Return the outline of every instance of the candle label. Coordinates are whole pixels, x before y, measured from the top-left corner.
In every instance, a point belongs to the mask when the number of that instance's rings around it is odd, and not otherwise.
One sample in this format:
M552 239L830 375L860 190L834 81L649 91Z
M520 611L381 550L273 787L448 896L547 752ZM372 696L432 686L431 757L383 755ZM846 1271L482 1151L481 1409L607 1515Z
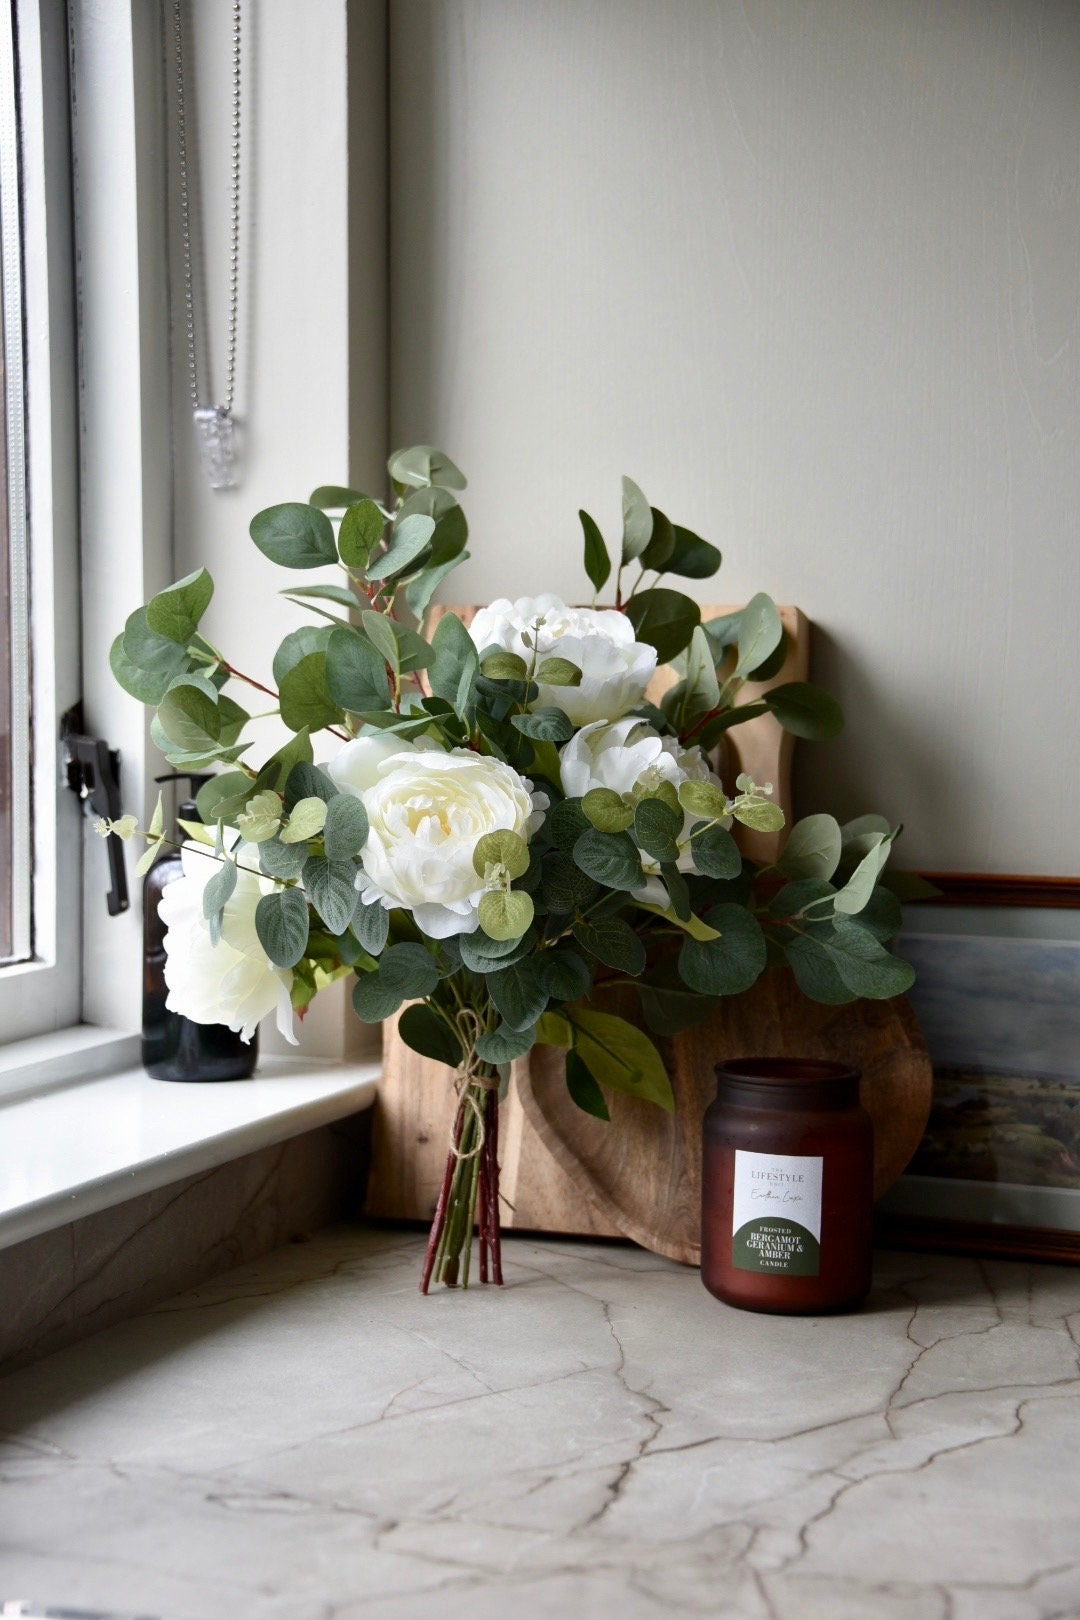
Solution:
M735 1150L732 1263L735 1268L748 1271L788 1275L817 1276L820 1269L821 1200L823 1160L820 1156L793 1156Z

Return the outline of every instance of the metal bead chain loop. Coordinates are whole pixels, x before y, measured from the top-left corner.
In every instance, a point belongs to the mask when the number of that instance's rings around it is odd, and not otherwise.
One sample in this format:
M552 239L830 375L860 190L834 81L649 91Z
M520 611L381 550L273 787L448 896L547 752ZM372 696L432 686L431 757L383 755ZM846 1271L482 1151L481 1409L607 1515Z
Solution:
M177 119L178 191L184 288L184 305L188 361L190 402L193 410L199 408L200 398L196 318L196 257L192 216L192 183L190 167L184 63L184 0L173 0L173 28ZM234 404L239 324L242 102L241 97L242 45L242 0L233 0L232 43L231 196L230 206L229 261L225 378L223 410L230 415Z

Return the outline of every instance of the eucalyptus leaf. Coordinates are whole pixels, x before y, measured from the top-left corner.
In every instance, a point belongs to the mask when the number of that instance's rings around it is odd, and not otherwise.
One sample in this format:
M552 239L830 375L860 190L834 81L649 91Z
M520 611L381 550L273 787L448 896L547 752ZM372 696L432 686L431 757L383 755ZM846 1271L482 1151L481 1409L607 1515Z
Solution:
M742 869L742 856L730 832L722 826L712 825L691 838L690 848L696 871L703 876L723 880L733 879L739 875Z
M344 861L356 856L367 840L369 829L368 817L362 801L353 795L339 793L328 802L323 832L325 855L332 861Z
M346 508L368 498L361 492L346 486L327 485L317 487L312 493L309 499L309 504L324 510L335 510Z
M440 617L431 642L434 658L429 677L432 693L451 704L457 714L469 724L475 705L474 684L479 673L479 657L478 650L464 625L455 614L445 613Z
M831 695L810 682L791 682L772 688L765 694L764 701L786 731L808 740L825 740L835 737L843 730L844 718L841 706Z
M555 847L562 850L571 850L582 833L588 830L590 825L598 825L586 811L584 800L572 798L557 803L549 812L544 830L548 838ZM632 820L631 811L624 825L629 825ZM620 827L616 829L605 828L600 830L624 830Z
M366 710L390 708L390 692L385 661L368 638L352 629L342 627L332 631L327 644L325 656L325 681L329 698L344 711L360 713Z
M534 931L528 931L521 937L498 940L479 930L471 934L458 936L457 942L460 953L462 964L471 971L484 974L512 965L530 953L535 948L536 936Z
M659 573L665 571L675 548L675 534L673 525L662 511L651 507L652 525L651 535L647 545L637 560L643 569Z
M157 634L185 648L195 633L213 595L214 587L212 578L205 569L200 569L177 582L151 599L145 608L148 627Z
M353 1005L359 1017L366 1022L380 1022L393 1014L403 1001L423 998L433 993L439 981L438 968L430 952L422 944L407 942L391 945L383 952L377 971L365 973L359 977L353 991Z
M737 658L733 673L736 678L744 678L767 659L782 639L783 628L777 608L771 598L766 593L757 593L739 615Z
M589 790L580 802L583 815L596 830L608 833L624 832L635 823L635 811L633 807L626 804L621 795L609 788L595 788Z
M640 592L627 602L625 610L638 640L654 647L660 663L668 663L687 647L691 639L694 628L700 621L700 609L697 603L682 593L661 587Z
M247 801L255 790L254 780L244 772L230 771L213 776L198 789L195 802L201 822L211 825L220 818L231 824L242 811Z
M516 714L511 717L511 724L525 736L538 740L559 743L567 741L573 736L575 728L563 710L553 706L545 706L524 714Z
M818 814L802 819L793 826L777 865L778 872L789 878L817 878L827 880L833 876L839 862L842 843L840 826L832 815Z
M488 992L496 1008L507 1025L514 1030L524 1030L535 1024L546 1008L548 997L534 958L526 958L517 964L488 973L486 981Z
M529 893L522 891L491 890L484 894L479 901L477 913L480 926L488 937L495 940L517 940L527 931L533 920L534 912L534 901Z
M220 937L222 912L237 886L237 869L233 860L225 859L204 886L202 903L203 915L210 923L211 944L216 946Z
M309 851L307 843L284 844L278 839L263 841L258 846L259 868L268 875L281 880L291 880L299 877L307 860Z
M385 948L389 934L390 912L379 903L365 904L357 898L350 928L365 951L372 957L377 957Z
M391 478L398 484L415 487L434 485L453 490L460 490L466 487L467 479L445 453L434 447L421 445L395 451L389 458L388 465Z
M568 915L589 904L598 894L597 884L579 868L571 854L558 851L546 856L543 861L539 893L544 903L551 912Z
M646 948L638 933L621 917L585 919L575 924L573 930L574 937L579 944L605 965L619 972L635 977L643 973L646 963Z
M719 929L719 938L705 942L686 937L681 946L678 965L680 975L691 990L704 995L721 996L739 994L752 987L766 967L766 941L758 921L743 906L722 905L709 912L709 924Z
M633 890L644 886L644 877L638 851L632 839L625 833L611 835L590 829L579 837L573 848L573 859L578 868L592 880L608 888L620 890Z
M664 565L664 572L682 577L699 579L711 577L718 572L722 561L721 553L717 548L688 529L674 525L674 546Z
M510 1062L525 1055L535 1043L535 1028L530 1026L523 1030L514 1030L505 1021L493 1031L484 1033L476 1040L476 1054L485 1062L497 1065Z
M373 500L363 498L348 507L342 519L337 538L337 548L342 562L349 568L355 570L365 570L373 551L382 539L385 521L382 511Z
M305 954L309 931L309 918L307 902L303 892L296 888L287 888L264 896L259 900L255 914L256 931L260 942L273 963L282 968L293 968Z
M582 526L584 538L584 565L586 574L596 593L604 587L611 572L611 561L601 533L595 522L587 512L580 510L578 515Z
M464 1054L460 1039L446 1020L430 1006L421 1003L406 1008L398 1022L398 1034L405 1044L423 1056L452 1068L458 1068Z
M652 511L644 494L634 481L624 475L622 482L622 513L623 519L622 564L625 565L641 555L652 537L653 521Z
M327 656L324 650L307 655L285 673L279 682L279 701L282 720L290 730L297 731L305 727L313 732L341 722L343 718L343 712L330 693L327 676Z
M610 1121L610 1114L601 1089L580 1056L572 1050L567 1052L565 1063L565 1075L568 1093L575 1105L585 1113L604 1121Z
M470 557L468 551L463 551L450 559L435 566L427 566L405 586L405 595L409 608L418 620L423 619L435 593L447 577Z
M680 852L678 840L682 829L683 815L674 813L667 804L656 798L647 798L640 801L637 807L634 820L634 837L642 849L655 860L661 863L678 861Z
M258 549L272 561L283 566L300 569L320 567L337 562L337 550L332 522L319 507L297 503L285 503L263 510L250 521L249 532Z
M308 761L299 761L290 770L284 786L283 797L286 811L292 812L300 800L307 798L318 798L328 804L339 795L339 790L328 772Z
M559 1001L572 1001L586 996L592 984L592 971L587 962L575 951L561 947L543 954L536 959L542 986L549 997Z
M427 548L435 529L435 523L432 518L418 514L413 514L398 521L391 533L391 542L386 552L373 563L367 563L367 576L373 580L383 580L399 575L415 562Z
M574 1033L574 1049L589 1072L598 1083L654 1103L670 1113L674 1111L674 1099L669 1079L658 1051L643 1031L616 1016L588 1009L575 1008L567 1014Z
M520 835L508 829L500 829L484 835L477 841L472 858L473 868L481 879L485 877L490 866L502 866L512 880L523 876L529 865L528 845Z
M321 831L327 815L327 802L320 797L311 796L298 800L290 812L288 826L280 833L281 841L286 844L304 842L318 835Z
M328 859L324 856L311 855L303 868L303 886L320 918L332 934L340 935L349 927L356 905L355 869L351 861Z

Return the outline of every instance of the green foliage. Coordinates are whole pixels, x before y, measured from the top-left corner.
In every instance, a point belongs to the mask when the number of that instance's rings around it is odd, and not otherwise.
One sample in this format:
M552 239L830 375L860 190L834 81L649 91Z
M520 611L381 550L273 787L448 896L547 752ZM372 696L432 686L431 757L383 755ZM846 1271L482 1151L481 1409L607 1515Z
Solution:
M337 550L332 522L319 507L297 503L285 503L263 510L250 521L249 533L259 550L272 561L282 566L298 569L321 567L337 562Z
M763 592L753 597L739 615L737 642L737 657L733 673L736 678L746 678L768 659L782 640L783 629L779 614L771 598Z
M606 966L632 976L638 976L644 971L646 960L646 946L638 933L622 916L581 920L573 925L573 935L579 944Z
M156 634L185 648L193 637L213 595L214 587L211 577L204 568L184 578L151 599L146 608L146 619L149 629Z
M338 793L328 802L323 831L325 853L331 861L346 861L358 855L367 839L369 828L367 813L361 800L351 795Z
M700 941L687 936L681 945L678 964L680 976L690 989L702 995L715 996L739 994L754 984L766 966L766 940L759 923L745 908L735 905L720 905L709 913L708 922L719 931L719 937L709 941Z
M372 957L378 957L386 945L389 936L390 914L381 904L364 904L357 901L350 926L351 930L365 951Z
M478 650L461 621L456 615L448 613L440 617L431 642L434 660L430 668L429 679L433 694L449 703L457 714L468 723L474 711L474 684L479 673L479 659Z
M515 964L489 973L486 980L488 993L494 1005L509 1028L521 1031L536 1023L547 1006L548 997L535 958L525 958Z
M235 890L237 879L237 867L231 859L224 859L206 884L203 893L203 916L209 921L212 944L216 945L220 937L223 910Z
M816 685L805 682L791 682L773 688L765 694L764 702L783 727L794 735L810 740L826 740L836 736L843 730L844 721L842 707L832 696Z
M368 637L351 628L341 627L331 631L325 650L325 681L329 699L342 710L357 713L388 708L390 704L390 690L386 660L377 650Z
M696 870L704 876L724 880L736 878L742 870L742 857L733 837L727 829L718 825L708 825L702 830L693 832L690 845Z
M610 1121L610 1113L600 1088L584 1061L576 1051L570 1050L566 1054L565 1075L568 1092L575 1105L585 1113L604 1121Z
M536 959L542 987L550 999L558 1001L568 1001L582 998L588 993L592 982L592 971L586 961L575 951L563 948L545 952Z
M576 1007L566 1013L573 1031L573 1048L590 1074L597 1083L653 1103L670 1113L674 1111L674 1099L669 1079L658 1051L645 1033L620 1017L586 1008Z
M580 802L581 812L593 828L601 832L614 833L625 831L635 823L635 812L633 806L627 804L620 794L608 788L596 788L588 791Z
M301 799L318 798L328 804L339 795L339 790L327 772L305 760L301 760L291 767L285 782L283 795L285 810L291 813Z
M510 830L498 830L481 836L476 845L473 854L473 868L481 878L485 878L490 867L502 866L511 880L525 875L529 865L529 848L522 837Z
M777 866L779 872L789 878L816 878L828 880L836 870L841 854L841 830L834 817L826 814L818 814L799 821L792 828Z
M651 540L653 527L653 514L646 497L633 480L625 476L622 480L622 503L623 531L621 561L624 566L641 555Z
M584 566L586 574L596 592L602 590L611 573L611 561L601 533L595 522L587 512L580 510L579 516L584 536Z
M258 938L271 961L280 968L292 968L302 959L307 945L309 930L308 908L303 892L295 888L286 888L261 897L256 908L255 922Z
M504 1021L493 1031L482 1034L476 1042L477 1055L486 1062L496 1065L507 1063L526 1054L535 1043L535 1026L528 1026L522 1030L515 1030Z
M573 848L573 861L582 872L596 883L610 889L629 890L640 888L645 882L638 851L632 839L626 834L607 834L590 829L579 837Z
M352 860L337 860L318 855L310 855L306 862L302 873L304 889L319 916L331 934L340 935L349 927L355 907L356 897L355 882L356 870Z
M328 808L326 800L318 796L312 796L299 799L292 808L289 814L288 824L280 835L282 843L291 844L307 841L317 836L321 832L327 816Z
M641 848L658 863L677 862L680 853L678 838L682 832L683 820L681 813L676 813L659 798L645 798L638 803L634 819L634 836Z
M411 487L433 485L450 490L463 490L466 486L466 478L445 453L431 446L415 446L393 452L388 462L389 472L395 484Z
M374 501L362 498L354 504L350 504L343 516L337 538L337 548L342 562L348 568L354 570L365 570L373 551L382 539L385 520L379 507Z
M700 621L700 609L697 603L682 593L662 587L637 593L626 604L626 613L634 628L636 639L654 647L660 663L669 662L685 649L690 641L695 627Z
M526 932L532 922L534 914L534 901L529 893L521 891L493 890L484 894L479 903L477 913L480 926L491 939L498 941L517 940Z
M525 714L516 714L511 717L511 722L516 729L529 738L557 743L568 741L576 729L563 710L553 706L545 706Z
M324 510L338 510L368 499L362 493L352 488L335 485L318 486L312 493L309 499L309 504Z
M664 566L664 571L681 577L699 579L711 577L717 573L722 563L721 553L716 547L685 528L674 525L674 546Z
M461 1041L449 1022L429 1005L417 1004L406 1008L399 1021L398 1032L405 1044L425 1057L454 1068L462 1061L463 1051Z
M398 521L394 526L389 547L374 563L368 562L366 571L369 579L384 580L400 575L426 551L435 529L434 519L420 514L413 514Z
M422 944L406 942L390 945L383 953L376 969L359 975L353 991L353 1006L362 1021L371 1023L380 1022L392 1015L404 1001L425 998L434 991L439 981L439 973L434 957Z

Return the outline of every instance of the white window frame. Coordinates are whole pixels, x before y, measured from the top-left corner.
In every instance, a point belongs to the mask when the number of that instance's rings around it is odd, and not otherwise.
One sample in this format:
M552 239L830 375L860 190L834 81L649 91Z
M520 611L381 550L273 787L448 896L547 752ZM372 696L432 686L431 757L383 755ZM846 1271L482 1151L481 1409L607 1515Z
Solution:
M78 802L64 784L59 721L79 697L79 600L77 399L66 16L62 0L20 0L0 21L0 68L18 90L18 146L5 131L4 178L9 191L17 173L21 206L21 342L26 406L21 464L10 465L16 523L22 506L26 515L31 637L29 685L32 827L32 928L29 959L0 968L0 1042L11 1042L65 1028L79 1022L82 1001L80 873L82 837ZM19 457L18 432L8 436ZM17 329L8 348L21 344Z

